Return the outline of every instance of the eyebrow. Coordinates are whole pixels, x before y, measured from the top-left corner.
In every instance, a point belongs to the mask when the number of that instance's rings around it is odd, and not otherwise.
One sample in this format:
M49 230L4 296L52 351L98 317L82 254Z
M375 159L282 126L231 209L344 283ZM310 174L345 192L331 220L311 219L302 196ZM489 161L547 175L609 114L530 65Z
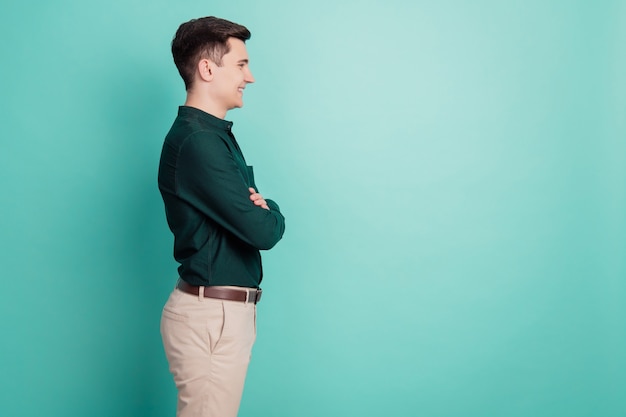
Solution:
M242 59L237 62L239 63L247 63L245 64L249 63L249 60L248 59Z

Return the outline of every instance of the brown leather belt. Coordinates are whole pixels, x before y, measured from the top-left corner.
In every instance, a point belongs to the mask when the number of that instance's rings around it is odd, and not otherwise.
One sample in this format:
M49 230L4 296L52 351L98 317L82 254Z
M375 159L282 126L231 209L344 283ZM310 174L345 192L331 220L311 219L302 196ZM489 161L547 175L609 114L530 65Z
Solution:
M179 278L176 288L186 293L198 296L200 292L200 288L204 288L204 297L210 298L251 303L255 304L259 302L261 297L262 291L261 289L247 288L242 287L241 289L226 288L222 287L203 287L191 285Z

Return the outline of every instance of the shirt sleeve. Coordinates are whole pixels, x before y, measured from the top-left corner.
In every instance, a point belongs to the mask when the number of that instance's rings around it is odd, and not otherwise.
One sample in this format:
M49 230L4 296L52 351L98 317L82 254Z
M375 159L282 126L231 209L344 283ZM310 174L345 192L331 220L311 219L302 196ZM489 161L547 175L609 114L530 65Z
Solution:
M268 203L269 210L255 205L250 199L249 187L254 184L248 184L233 155L224 141L217 136L208 137L196 134L188 138L181 149L177 163L176 186L179 197L186 201L236 237L257 249L271 249L283 236L286 221L275 202Z

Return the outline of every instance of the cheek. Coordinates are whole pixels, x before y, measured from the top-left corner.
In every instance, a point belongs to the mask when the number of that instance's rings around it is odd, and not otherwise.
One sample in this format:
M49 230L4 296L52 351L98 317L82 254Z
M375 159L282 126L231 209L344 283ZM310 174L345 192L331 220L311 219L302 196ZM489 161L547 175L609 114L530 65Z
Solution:
M244 78L242 73L240 72L235 73L231 74L230 80L230 84L237 87L241 84Z

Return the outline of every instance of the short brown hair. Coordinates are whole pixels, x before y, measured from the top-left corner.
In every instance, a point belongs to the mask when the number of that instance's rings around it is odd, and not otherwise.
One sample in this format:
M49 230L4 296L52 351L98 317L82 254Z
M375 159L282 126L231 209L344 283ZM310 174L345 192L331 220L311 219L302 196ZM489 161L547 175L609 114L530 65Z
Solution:
M202 59L209 59L221 67L223 56L230 51L228 39L232 37L245 41L251 38L251 33L246 27L217 17L210 16L191 20L180 25L172 42L172 52L175 64L185 84L187 91L192 86L197 63Z

